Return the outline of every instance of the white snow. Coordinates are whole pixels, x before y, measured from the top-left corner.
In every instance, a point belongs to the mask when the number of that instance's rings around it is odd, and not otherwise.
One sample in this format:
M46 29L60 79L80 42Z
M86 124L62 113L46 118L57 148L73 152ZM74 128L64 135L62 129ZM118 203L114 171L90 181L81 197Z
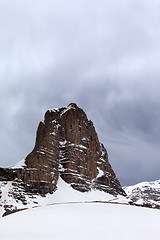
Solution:
M137 204L148 204L153 206L154 207L159 206L160 208L160 180L155 180L157 181L149 182L142 182L132 186L128 186L123 188L127 195L128 195L128 199L132 199L130 200L133 201Z
M66 140L62 141L59 141L59 142L61 146L65 146L67 142Z
M159 228L160 218L160 211L156 210L131 206L103 203L70 203L66 204L59 204L21 211L0 219L0 239L5 240L65 240L88 240L90 239L95 240L99 239L120 240L159 240L160 232Z
M0 197L0 216L2 216L5 211L3 207L3 205L11 205L13 204L15 208L21 209L22 208L31 208L36 205L32 202L36 199L29 199L27 195L26 196L23 192L23 196L24 194L26 198L26 200L28 203L28 205L27 206L23 205L22 201L18 200L19 199L14 199L13 194L16 190L14 188L12 184L14 182L10 181L6 182L1 182L0 180L0 188L1 192ZM41 202L43 200L42 197L38 196L37 196L37 200L39 197Z
M52 194L48 194L44 197L35 194L35 195L30 196L26 194L23 189L21 194L25 197L26 205L22 205L24 204L19 200L18 200L13 197L13 193L15 194L17 190L15 190L13 184L12 186L12 181L6 182L1 182L0 180L0 187L1 191L0 196L0 208L0 216L2 216L5 211L4 210L3 206L6 205L11 205L16 206L14 207L18 209L25 208L31 208L37 206L42 206L54 203L76 202L97 201L114 201L127 202L126 198L123 198L125 197L119 195L117 199L112 195L100 191L96 191L92 190L93 191L83 193L73 189L70 185L63 181L61 177L59 177L57 185L57 190Z
M30 196L24 193L22 193L24 196L26 200L27 205L23 205L21 201L17 201L17 200L13 198L12 193L10 196L9 192L11 193L15 191L12 186L12 182L5 183L1 182L0 183L0 188L2 192L2 196L1 201L2 204L13 205L19 209L24 208L30 208L38 206L44 206L49 204L73 202L88 202L95 201L116 202L128 204L128 200L124 197L120 195L116 197L108 193L102 192L104 191L93 190L86 192L83 193L76 190L75 190L60 177L59 177L57 185L57 190L52 194L47 194L44 198L39 195L34 195L30 197ZM0 207L0 216L2 216L4 212L4 211L3 207Z
M123 203L128 204L128 200L124 197L121 195L119 195L116 197L108 193L106 193L102 191L94 190L92 189L91 191L87 192L83 192L83 193L76 190L75 190L60 177L59 177L57 185L57 191L52 194L48 195L48 199L47 204L59 203L74 202L81 202L98 201L113 202L118 203Z
M97 178L99 178L104 175L104 173L101 169L97 167L99 174L98 172Z
M37 196L32 199L27 198L28 206L20 205L20 202L16 203L18 208L32 208L30 209L12 214L0 219L0 240L29 240L27 239L36 240L53 240L51 239L60 240L81 240L79 239L88 240L90 239L95 240L99 239L120 240L159 240L160 232L159 228L160 216L160 210L131 206L127 205L127 199L124 197L119 195L116 197L107 193L92 190L92 191L86 193L82 193L73 189L70 185L63 181L61 177L59 177L55 194L49 194L45 197ZM1 182L1 189L3 192L3 201L7 200L8 192L12 186L11 181L3 186ZM9 197L8 202L12 201L13 199ZM120 202L125 204L116 204ZM42 206L33 208L34 206ZM99 170L99 174L101 174L100 169Z
M142 189L146 187L152 188L153 189L157 189L155 190L159 189L160 191L160 180L155 180L157 181L147 182L142 182L132 186L125 186L124 189L128 195L130 195L134 189L138 188Z
M56 112L60 109L56 108L52 108L54 109L49 109L50 114L52 112Z
M83 145L79 144L78 144L71 143L67 145L69 146L73 146L77 148L86 149L87 149L87 147Z
M68 105L70 106L65 107L65 109L61 112L60 117L64 114L69 110L71 109L75 109L72 105Z
M94 190L87 192L85 192L83 193L76 190L75 190L60 177L59 177L57 185L57 191L51 196L50 197L49 204L54 203L76 202L95 201L110 201L114 199L115 198L114 196L109 194L101 191Z

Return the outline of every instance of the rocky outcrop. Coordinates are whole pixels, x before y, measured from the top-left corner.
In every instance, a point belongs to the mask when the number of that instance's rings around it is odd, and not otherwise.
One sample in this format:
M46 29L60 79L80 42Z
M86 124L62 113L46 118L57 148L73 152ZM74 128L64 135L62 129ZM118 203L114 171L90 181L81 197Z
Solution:
M132 205L142 206L147 207L156 208L160 209L160 180L155 180L157 181L149 182L142 182L132 186L123 187L127 195L128 200L129 198L129 203Z
M49 193L54 193L57 187L57 182L60 175L66 183L71 185L72 188L82 192L90 191L92 189L96 189L115 195L119 194L126 195L120 184L108 160L107 152L103 145L99 141L98 137L92 122L88 120L86 115L83 110L77 107L77 105L73 103L63 108L50 110L45 113L44 121L40 123L38 127L36 141L34 149L26 158L22 165L17 167L15 166L11 168L0 168L0 180L3 186L6 182L6 185L10 180L14 188L14 192L10 193L14 198L22 199L24 204L28 201L23 196L24 191L30 198L37 194L44 196Z

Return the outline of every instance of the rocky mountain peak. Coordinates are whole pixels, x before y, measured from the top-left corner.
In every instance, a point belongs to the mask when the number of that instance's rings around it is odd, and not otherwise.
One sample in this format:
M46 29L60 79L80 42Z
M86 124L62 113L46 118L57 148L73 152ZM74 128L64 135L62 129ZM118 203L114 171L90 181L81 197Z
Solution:
M78 107L75 103L71 103L66 107L49 110L45 113L44 121L40 123L38 127L35 146L33 150L25 159L22 166L17 165L13 168L0 168L0 176L1 186L7 184L9 180L11 185L8 194L12 195L12 198L17 199L23 202L23 204L27 204L26 193L28 198L33 198L34 195L46 196L48 193L52 194L56 191L58 178L60 177L74 189L81 192L89 192L91 189L98 190L115 195L120 194L125 196L125 193L120 184L109 162L107 152L103 145L99 141L98 137L93 124L87 117L84 111ZM3 197L1 193L0 202Z
M124 187L123 188L127 195L127 197L130 201L130 204L140 206L150 207L160 209L160 180L155 180L157 181L147 182L142 182L132 186L128 186Z

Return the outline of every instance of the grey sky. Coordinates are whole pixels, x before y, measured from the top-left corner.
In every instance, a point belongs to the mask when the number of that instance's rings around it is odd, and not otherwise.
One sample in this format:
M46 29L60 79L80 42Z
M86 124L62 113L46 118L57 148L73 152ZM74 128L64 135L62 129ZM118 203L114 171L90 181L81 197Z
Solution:
M0 166L6 166L16 163L26 156L32 149L34 145L36 129L46 110L50 108L66 106L71 102L75 102L86 111L89 118L93 121L100 139L104 144L108 151L111 164L122 184L132 184L146 180L155 180L160 178L160 112L159 108L160 102L160 26L160 2L156 0L151 1L147 0L109 0L86 0L68 1L40 0L0 0L0 110L1 114L0 135Z

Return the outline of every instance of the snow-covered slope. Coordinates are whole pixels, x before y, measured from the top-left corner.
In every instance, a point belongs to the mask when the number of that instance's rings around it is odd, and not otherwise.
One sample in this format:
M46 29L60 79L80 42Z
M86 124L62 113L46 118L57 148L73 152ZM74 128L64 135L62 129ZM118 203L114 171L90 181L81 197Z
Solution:
M1 196L0 216L2 216L7 209L3 207L13 205L18 209L29 208L40 206L44 206L49 204L60 203L83 202L101 201L108 202L116 203L133 204L143 206L156 208L160 208L160 180L153 182L144 182L137 184L133 186L123 187L127 195L127 198L121 195L114 196L108 193L101 191L92 189L91 191L83 193L75 190L60 177L59 177L57 185L57 190L52 194L47 194L44 198L40 195L32 195L32 197L27 197L29 196L22 191L22 197L26 198L25 206L22 202L21 199L17 200L12 195L13 191L16 195L16 190L12 184L12 182L0 182Z
M102 201L111 201L116 202L116 200L117 200L122 203L127 203L127 201L125 197L121 195L117 195L117 197L114 196L108 193L106 193L102 191L96 190L92 190L88 192L85 192L83 193L76 190L75 190L60 177L59 176L57 187L57 191L51 196L50 197L49 204L56 203L75 202Z
M55 204L51 206L47 206L23 211L15 213L0 219L0 239L5 240L53 240L88 240L90 239L95 240L99 239L122 240L152 240L150 239L159 240L160 238L160 232L159 228L160 218L160 211L158 210L146 208L141 208L133 206L128 206L116 204L100 203L70 203L66 204L62 203L63 204Z
M160 180L156 180L158 181L148 182L142 182L132 186L124 187L124 189L130 200L130 201L134 203L134 204L141 205L149 207L153 207L160 208Z
M114 195L97 190L92 190L88 192L83 193L76 190L75 190L60 177L59 177L57 185L57 190L52 194L48 194L44 197L43 197L39 195L33 195L31 199L28 195L23 192L22 195L24 196L26 200L26 204L24 205L21 200L17 200L13 197L11 193L14 192L13 186L10 182L6 183L0 182L0 187L2 192L2 196L1 203L2 201L2 206L0 206L0 216L2 216L5 211L3 206L6 204L16 206L17 209L32 208L38 206L42 206L55 203L77 202L99 201L114 202L126 203L128 202L126 198L125 197L121 195L117 195L117 197L112 196Z

